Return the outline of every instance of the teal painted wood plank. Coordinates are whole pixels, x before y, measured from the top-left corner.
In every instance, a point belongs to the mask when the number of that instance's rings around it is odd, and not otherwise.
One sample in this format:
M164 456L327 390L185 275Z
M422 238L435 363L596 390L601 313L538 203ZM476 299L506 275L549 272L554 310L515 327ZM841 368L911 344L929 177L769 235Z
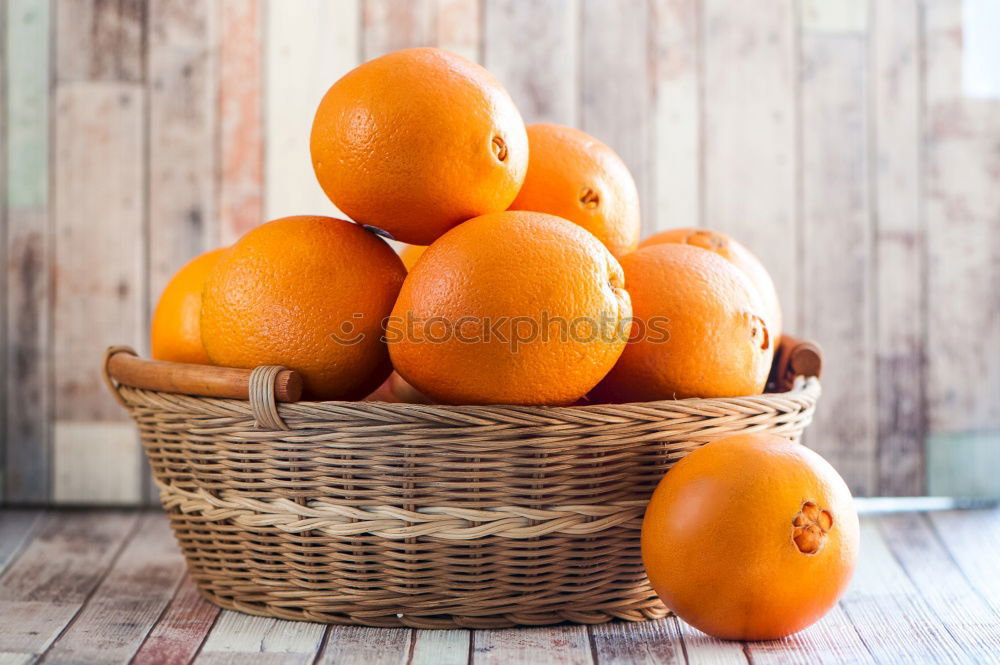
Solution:
M940 433L928 435L926 442L927 472L927 485L930 495L994 498L1000 498L1000 430L988 432L976 432L952 434Z
M7 85L7 163L12 167L7 170L7 204L13 209L37 209L47 206L48 190L49 45L50 21L49 0L7 0L6 5L6 54L5 61Z
M3 71L7 84L5 96L6 133L5 174L6 221L5 242L0 243L7 268L2 300L6 300L4 328L3 369L4 419L5 458L3 498L12 503L46 503L50 497L51 430L48 420L51 386L49 360L51 249L49 217L50 37L50 4L48 0L12 0L3 5L5 29Z

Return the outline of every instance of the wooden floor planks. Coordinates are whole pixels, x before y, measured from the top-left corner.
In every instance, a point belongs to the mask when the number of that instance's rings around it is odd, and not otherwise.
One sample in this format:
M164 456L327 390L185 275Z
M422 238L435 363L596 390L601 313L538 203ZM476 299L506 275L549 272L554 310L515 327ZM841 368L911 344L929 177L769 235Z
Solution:
M0 580L0 616L17 618L0 622L0 653L26 654L32 657L43 654L75 617L101 581L132 533L138 520L138 514L117 512L85 513L66 512L48 515L34 532L32 540L8 566Z
M202 599L184 569L163 515L153 512L0 510L0 665L33 665L37 663L134 663L138 665L312 665L682 665L789 665L797 663L1000 663L1000 510L873 516L863 519L862 557L855 579L840 605L811 628L784 640L748 643L719 641L673 618L643 623L618 622L592 626L567 625L524 629L442 631L335 626L272 619L219 610Z
M46 654L45 662L54 665L80 663L96 664L126 662L135 654L173 596L185 572L184 560L175 546L168 524L160 515L152 514L143 517L133 536L84 608Z
M197 653L220 613L219 609L201 598L193 581L188 577L182 584L161 617L132 661L133 665L187 665Z

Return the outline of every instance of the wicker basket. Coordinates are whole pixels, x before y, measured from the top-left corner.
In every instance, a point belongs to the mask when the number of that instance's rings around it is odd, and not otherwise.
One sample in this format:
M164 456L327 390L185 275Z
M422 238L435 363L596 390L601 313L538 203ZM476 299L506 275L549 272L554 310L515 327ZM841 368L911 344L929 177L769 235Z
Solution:
M811 419L820 390L817 378L798 377L788 392L730 399L694 399L635 404L552 408L505 406L435 406L373 402L275 402L276 379L286 394L296 388L278 368L235 370L143 361L118 346L105 357L105 375L115 395L136 420L163 504L201 594L217 605L253 614L330 623L429 628L475 628L659 618L668 613L645 580L638 538L645 503L659 478L678 458L705 442L735 432L768 431L797 439ZM775 373L779 385L799 373L818 375L818 364L794 361L795 349L784 339ZM178 394L177 390L204 395L244 395L245 400Z

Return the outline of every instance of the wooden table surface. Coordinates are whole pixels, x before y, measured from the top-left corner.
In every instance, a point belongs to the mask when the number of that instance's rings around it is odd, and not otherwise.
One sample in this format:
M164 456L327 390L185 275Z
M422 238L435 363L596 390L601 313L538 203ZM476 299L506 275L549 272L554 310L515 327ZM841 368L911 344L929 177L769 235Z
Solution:
M201 599L192 585L163 515L156 512L96 511L32 511L0 510L0 665L35 663L214 663L265 664L356 663L363 665L535 664L784 663L1000 663L1000 510L897 514L862 519L862 556L855 579L840 604L815 626L786 640L756 643L721 642L673 618L644 623L619 622L592 626L567 625L527 629L434 631L333 626L276 620L221 611Z

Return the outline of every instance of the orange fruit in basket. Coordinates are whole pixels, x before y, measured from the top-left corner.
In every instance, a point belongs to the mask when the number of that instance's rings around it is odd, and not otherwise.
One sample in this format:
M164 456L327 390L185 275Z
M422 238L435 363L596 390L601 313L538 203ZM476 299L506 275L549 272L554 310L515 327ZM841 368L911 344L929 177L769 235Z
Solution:
M575 222L595 235L616 257L637 249L640 233L639 197L634 180L627 166L610 147L576 128L544 123L528 126L528 134L530 155L527 175L517 197L509 208L513 210L529 210L553 214Z
M394 52L360 65L336 82L323 97L315 116L311 138L312 161L320 185L337 207L357 222L385 230L396 239L410 244L427 245L456 224L478 215L506 209L514 199L524 179L528 161L528 143L523 121L508 93L496 79L482 67L461 56L435 48L413 48Z
M427 248L426 246L416 245L406 245L399 253L401 259L408 272L410 271Z
M813 624L833 606L845 590L855 567L859 542L859 524L848 487L829 463L807 447L769 434L741 434L713 441L684 457L661 480L646 509L641 538L642 558L651 584L665 604L690 625L716 637L737 640L778 639Z
M211 362L203 347L200 322L203 290L208 275L219 259L229 248L221 248L201 254L182 267L169 281L159 299L151 320L151 350L153 359L158 360L184 363L207 364Z
M509 211L477 217L453 229L428 248L403 285L387 329L392 364L405 380L436 402L456 404L571 404L587 393L612 367L626 342L630 307L619 263L594 236L571 222L544 213Z
M372 393L366 397L364 401L380 401L394 403L429 404L433 402L403 379L397 372L393 371L387 379Z
M680 228L660 232L642 241L640 248L665 243L683 243L712 251L731 262L746 274L757 289L765 309L768 314L765 318L775 344L779 342L783 329L781 308L774 282L765 267L745 246L723 233L706 229L692 228Z
M621 259L635 319L631 339L618 362L591 395L597 401L626 402L695 397L731 397L762 393L770 368L774 349L757 292L746 276L729 262L714 253L682 244L663 244L637 250Z
M275 220L251 230L234 245L230 253L221 258L207 280L202 308L202 338L208 355L216 364L249 369L260 365L281 365L301 372L306 396L312 399L360 399L374 390L391 371L381 323L391 310L406 272L397 255L383 239L351 222L320 216L297 216Z

